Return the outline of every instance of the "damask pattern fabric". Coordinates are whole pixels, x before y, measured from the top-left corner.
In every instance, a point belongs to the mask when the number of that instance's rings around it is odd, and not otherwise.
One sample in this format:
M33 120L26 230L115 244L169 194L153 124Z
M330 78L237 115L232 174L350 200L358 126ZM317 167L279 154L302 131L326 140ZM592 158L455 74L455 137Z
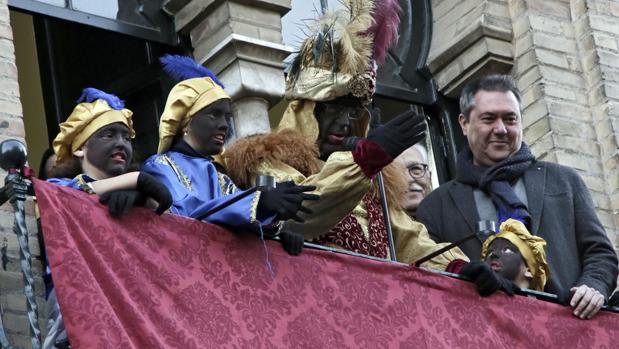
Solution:
M50 264L70 340L74 348L449 348L486 348L509 347L571 348L614 347L619 334L619 315L602 311L594 320L584 321L573 317L569 308L525 297L509 297L501 293L483 299L477 295L472 284L408 266L307 249L298 257L288 256L276 242L267 242L265 247L253 234L235 234L215 225L169 214L159 217L149 210L137 208L128 216L118 220L112 219L96 198L72 189L35 181L35 185ZM266 265L267 257L273 270Z
M355 215L355 211L349 214L332 229L326 234L315 240L316 243L327 246L333 246L358 253L383 258L388 258L388 253L387 236L383 212L379 200L371 193L367 193L362 200L363 204L366 209L367 217L364 219L369 222L365 232Z

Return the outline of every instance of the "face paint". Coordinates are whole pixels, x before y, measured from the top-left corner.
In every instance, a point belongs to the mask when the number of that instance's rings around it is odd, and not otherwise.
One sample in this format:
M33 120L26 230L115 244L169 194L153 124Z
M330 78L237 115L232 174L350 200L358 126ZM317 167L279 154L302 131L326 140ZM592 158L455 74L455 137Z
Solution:
M488 252L485 261L490 265L493 270L502 276L512 281L519 279L524 278L524 271L526 271L525 263L524 259L516 246L508 240L503 238L497 238L492 242L488 248Z
M192 118L187 129L187 133L183 138L193 149L204 156L209 156L221 153L228 134L229 128L228 120L232 119L231 105L229 99L221 99L204 108L196 113Z
M110 177L117 176L126 172L132 160L132 152L131 136L129 128L125 125L121 123L114 123L101 128L89 138L83 147L84 155L88 162L101 172Z
M333 152L346 150L342 144L345 137L350 136L351 130L351 123L360 117L365 110L361 108L337 103L319 103L315 110L316 118L318 122L319 130L319 135L317 140L317 144L319 148L321 159L326 160Z

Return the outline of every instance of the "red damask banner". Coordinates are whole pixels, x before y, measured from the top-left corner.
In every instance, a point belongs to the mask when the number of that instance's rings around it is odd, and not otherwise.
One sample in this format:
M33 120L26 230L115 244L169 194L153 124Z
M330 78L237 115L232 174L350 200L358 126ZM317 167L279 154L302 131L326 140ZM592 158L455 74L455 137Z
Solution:
M307 249L298 257L288 256L276 242L261 243L253 234L230 232L220 227L168 214L159 217L147 209L138 209L122 219L112 219L95 198L79 191L36 181L35 185L52 274L71 343L74 348L430 348L614 348L619 338L619 315L603 311L592 320L580 320L572 316L569 308L521 296L510 297L502 293L486 298L479 297L471 284L416 268L328 252Z

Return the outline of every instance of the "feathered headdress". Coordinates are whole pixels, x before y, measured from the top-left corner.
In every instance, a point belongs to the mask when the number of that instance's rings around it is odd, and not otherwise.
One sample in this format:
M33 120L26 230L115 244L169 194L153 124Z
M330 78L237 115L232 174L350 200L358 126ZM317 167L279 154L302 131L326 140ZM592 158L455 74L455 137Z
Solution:
M287 80L287 97L291 99L307 99L315 101L329 101L349 94L360 99L366 104L370 102L375 89L376 73L376 63L383 63L388 49L398 38L397 31L401 9L397 0L348 0L343 3L345 8L334 12L327 11L309 26L310 35L302 44L298 54L291 64Z
M132 125L132 112L125 108L124 102L116 96L102 91L95 88L90 87L84 89L81 95L77 101L79 103L65 122L60 124L60 131L53 143L53 147L57 157L56 163L59 163L70 158L74 152L78 149L97 131L103 127L115 123L122 123L128 127L133 138L135 135Z
M162 65L164 70L167 74L178 82L189 79L196 78L208 77L222 88L225 88L223 84L211 70L197 63L193 58L187 56L173 55L167 54L159 58L159 60Z
M125 103L119 97L91 87L86 87L88 88L83 89L81 96L78 98L77 103L86 102L91 103L99 99L106 101L108 103L109 107L115 110L120 110L125 107Z
M211 70L201 65L190 57L175 55L165 55L160 58L164 71L179 82L173 87L169 94L164 111L160 119L158 153L163 153L169 149L175 136L185 127L196 113L218 100L231 98L223 91L223 85Z
M397 0L342 0L344 8L334 12L326 12L308 26L309 36L302 43L299 52L291 64L286 81L286 97L291 100L276 130L291 128L302 133L308 140L315 141L319 134L317 122L314 113L316 102L325 102L349 95L359 99L364 106L371 102L376 87L376 63L383 63L388 49L398 38L397 31L401 9ZM364 136L369 122L369 114L366 110L353 124L353 136Z
M386 58L387 50L398 41L399 37L398 30L399 24L399 20L402 10L399 1L401 0L381 0L380 3L375 6L373 13L374 22L367 33L372 35L374 40L373 49L373 59L380 65L384 63Z

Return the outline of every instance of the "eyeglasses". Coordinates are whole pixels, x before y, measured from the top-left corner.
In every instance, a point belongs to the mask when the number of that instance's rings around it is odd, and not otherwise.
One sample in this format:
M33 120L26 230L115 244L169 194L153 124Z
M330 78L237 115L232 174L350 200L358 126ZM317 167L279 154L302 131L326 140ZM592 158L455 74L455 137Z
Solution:
M411 177L414 178L421 178L425 176L427 172L428 166L427 164L415 163L407 167L408 172Z

